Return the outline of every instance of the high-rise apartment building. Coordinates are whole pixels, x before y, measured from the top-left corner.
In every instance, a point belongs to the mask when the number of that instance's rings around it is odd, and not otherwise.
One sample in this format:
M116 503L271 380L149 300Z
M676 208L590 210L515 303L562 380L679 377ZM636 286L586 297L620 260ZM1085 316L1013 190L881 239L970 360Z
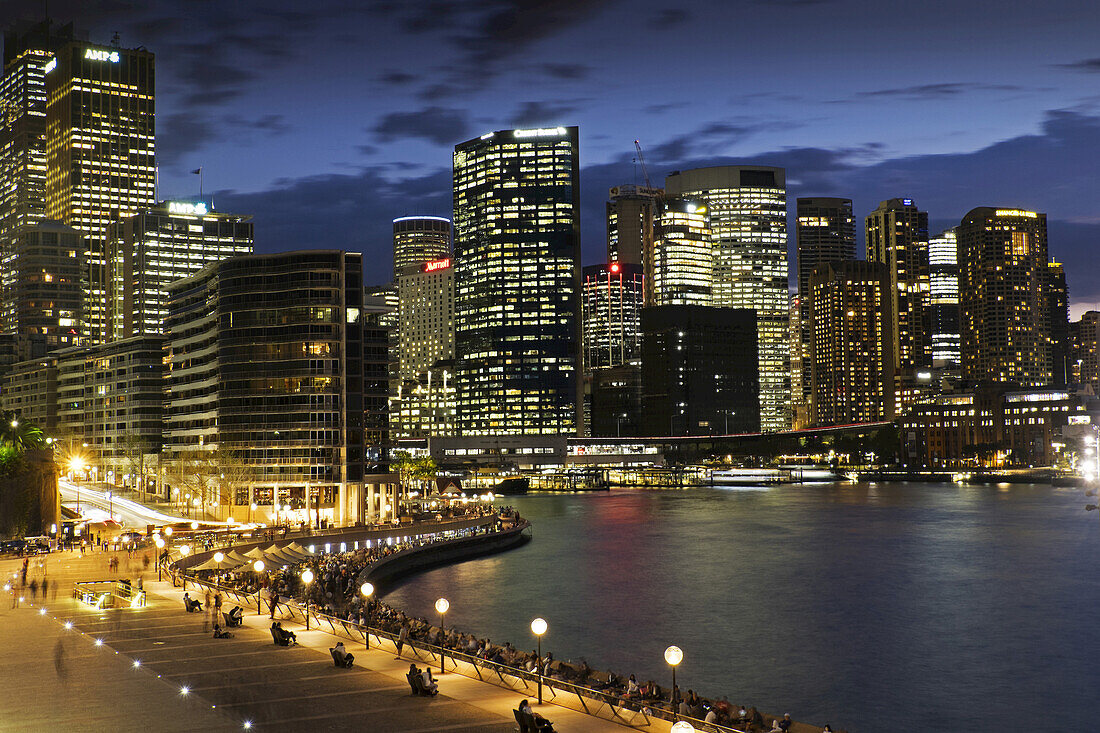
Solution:
M661 189L628 184L611 187L606 208L608 244L608 261L636 265L642 264L644 254L652 245L654 234L653 230L658 201L663 193Z
M647 306L666 305L693 305L708 306L713 304L715 254L707 206L692 200L673 197L664 197L658 201L653 237L643 254L645 281L644 301Z
M1071 383L1079 386L1090 385L1094 394L1100 394L1100 312L1091 310L1082 314L1080 319L1069 324L1069 330L1071 346L1069 360L1071 371Z
M867 261L885 264L890 280L890 329L887 333L891 339L895 381L895 414L901 414L905 408L927 392L927 381L918 379L921 373L927 373L932 365L930 314L927 304L929 287L929 244L927 212L920 211L912 199L895 198L881 202L878 208L866 217L866 239Z
M211 201L166 201L109 225L105 233L107 272L107 332L110 339L119 339L144 334L162 334L167 313L167 287L170 282L190 276L212 262L253 252L253 226L249 217L215 211Z
M642 312L643 343L642 372L642 426L644 434L652 436L715 435L759 431L756 314L751 310L682 305L645 307Z
M1047 298L1049 317L1049 335L1051 354L1052 385L1064 387L1071 382L1072 372L1070 361L1071 348L1069 326L1068 290L1065 271L1062 263L1048 262L1047 269Z
M752 309L757 313L759 342L760 428L766 431L785 430L791 426L789 352L788 276L785 172L783 168L750 166L719 166L674 173L666 178L665 190L668 195L695 200L707 208L714 247L713 306L738 309Z
M641 265L613 262L606 265L594 265L583 268L582 305L582 349L586 390L586 425L591 436L637 435L640 407L641 331L640 318L644 287L643 271Z
M929 282L928 305L930 312L928 320L931 330L932 363L934 367L957 372L961 361L960 348L960 324L957 246L956 230L951 228L929 238Z
M978 207L967 213L957 229L963 377L968 380L1007 383L1023 386L1046 386L1052 381L1046 215L1027 210Z
M0 257L17 228L37 223L45 217L46 179L46 68L59 47L73 40L72 24L54 29L48 20L22 29L6 32L4 38L3 75L0 79Z
M809 419L809 407L812 392L809 367L813 333L809 319L810 309L810 278L815 268L830 263L854 260L856 256L856 228L851 198L809 197L796 199L796 252L798 287L797 293L798 307L797 323L791 325L797 329L798 339L791 345L792 409L796 426L803 426Z
M578 131L576 126L495 131L456 146L453 161L456 286L455 302L456 336L457 423L461 435L576 434L580 424L580 276Z
M418 268L425 262L447 259L451 252L451 221L445 218L433 216L404 216L393 220L393 239L394 279L411 267Z
M313 250L266 255L240 256L213 263L192 276L169 285L167 402L164 458L177 482L196 482L192 467L227 460L237 475L228 489L214 476L208 484L218 492L214 504L242 519L253 501L267 512L274 506L292 506L295 521L318 518L343 523L380 515L377 498L364 490L365 456L366 380L364 366L366 350L380 345L365 342L362 255L339 251Z
M63 45L46 65L46 216L79 230L85 238L87 294L84 312L88 336L95 344L107 338L107 300L106 229L111 222L129 216L155 203L155 56L145 48L129 49L73 41Z
M891 420L894 415L893 342L890 336L892 302L889 271L884 263L850 260L819 265L811 275L809 283L811 307L809 317L814 332L809 367L811 386L812 425L823 426Z
M82 282L84 249L80 232L54 221L40 220L36 223L23 225L11 233L3 260L0 264L0 332L17 336L16 347L21 359L35 358L55 349L73 346L79 344L82 322L83 294Z

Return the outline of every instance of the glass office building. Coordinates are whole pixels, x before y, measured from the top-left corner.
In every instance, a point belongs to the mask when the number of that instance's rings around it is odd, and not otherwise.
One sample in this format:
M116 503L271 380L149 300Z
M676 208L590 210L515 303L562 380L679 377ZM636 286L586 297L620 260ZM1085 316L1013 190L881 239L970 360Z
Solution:
M957 371L960 364L960 334L957 244L956 230L952 228L929 238L929 286L928 305L930 310L931 342L933 366Z

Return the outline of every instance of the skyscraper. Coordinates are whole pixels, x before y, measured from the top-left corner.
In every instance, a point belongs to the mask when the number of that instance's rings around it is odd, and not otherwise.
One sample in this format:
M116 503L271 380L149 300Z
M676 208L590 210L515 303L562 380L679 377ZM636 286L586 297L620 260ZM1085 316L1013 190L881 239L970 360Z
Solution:
M917 208L912 199L895 198L881 202L878 208L866 217L866 238L867 260L885 264L890 280L889 290L891 322L888 334L891 338L894 363L896 414L900 414L906 406L917 400L927 389L918 382L918 374L930 370L932 360L930 313L926 307L929 285L928 214Z
M968 380L1008 383L1024 386L1044 386L1051 383L1050 311L1048 297L1047 229L1045 214L1025 210L978 207L967 213L957 229L963 377Z
M957 240L955 227L929 238L929 297L928 302L933 366L957 372L960 365L960 329Z
M813 333L809 319L810 309L810 278L815 268L830 263L854 260L856 256L856 230L851 199L823 197L797 198L796 205L796 251L798 286L797 294L798 302L797 340L792 345L792 407L796 427L809 419L809 406L812 393L809 369Z
M890 420L894 415L892 341L889 337L892 301L889 291L890 275L885 265L878 262L848 260L820 265L813 272L809 281L813 338L809 368L812 391L812 424L822 426Z
M585 424L592 436L636 435L640 405L641 332L640 315L643 303L644 279L641 265L613 262L606 265L594 265L583 268L582 304L582 349L586 395Z
M393 219L394 280L409 267L418 268L425 262L445 259L449 257L451 252L451 222L447 218L432 216L405 216Z
M1095 394L1100 394L1100 312L1091 310L1084 313L1080 319L1069 324L1069 330L1071 342L1070 365L1072 377L1072 383L1080 386L1089 385Z
M611 188L606 206L608 242L608 262L640 265L644 254L652 244L654 222L658 200L663 193L662 189L626 184Z
M46 65L46 217L64 222L84 234L88 273L85 318L89 339L96 343L108 338L106 318L107 278L105 233L109 224L155 204L155 166L154 145L155 71L154 54L144 49L124 49L73 41L63 45Z
M147 334L162 334L167 313L167 287L169 283L190 276L209 264L234 256L253 253L253 227L251 217L213 211L213 204L205 201L166 201L109 225L105 233L107 272L107 339L118 339Z
M790 401L788 283L785 170L781 168L748 166L721 166L674 173L666 178L665 193L696 200L707 207L715 250L712 306L753 310L757 313L759 339L760 429L768 431L788 429L791 424Z
M456 334L457 423L461 435L574 434L580 425L580 272L578 131L576 127L499 130L455 146L453 167L456 286L455 306Z
M715 263L713 243L707 206L692 200L678 197L664 197L658 201L654 234L643 254L645 275L645 302L646 306L667 305L712 305L713 299Z
M1069 361L1071 348L1069 329L1068 289L1063 264L1051 261L1047 267L1047 292L1050 329L1049 336L1051 347L1051 384L1055 386L1065 386L1072 381L1072 369Z

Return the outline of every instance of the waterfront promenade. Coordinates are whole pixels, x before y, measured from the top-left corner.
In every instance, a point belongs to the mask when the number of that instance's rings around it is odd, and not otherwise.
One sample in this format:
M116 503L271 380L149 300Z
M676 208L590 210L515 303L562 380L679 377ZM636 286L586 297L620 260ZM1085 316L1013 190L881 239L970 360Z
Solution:
M412 697L405 676L411 659L395 659L392 646L366 650L348 645L357 660L353 670L335 669L328 652L337 637L284 620L284 627L297 634L300 645L286 649L272 645L268 617L246 608L245 625L230 639L216 640L203 627L203 616L183 612L183 589L157 582L155 572L143 572L149 605L142 609L96 610L71 598L75 581L109 578L104 554L87 555L66 552L47 556L43 570L32 557L29 579L47 577L52 587L49 601L33 603L28 593L19 608L11 608L11 593L5 593L0 611L0 644L6 652L0 666L9 685L0 702L0 731L36 731L71 725L90 730L146 729L150 731L307 730L364 730L399 733L442 731L498 733L517 729L511 711L523 697L518 693L450 672L439 677L440 695L433 699ZM625 730L623 725L549 703L539 709L561 732L606 733ZM0 571L7 580L20 569L21 559L0 559ZM120 577L137 577L138 560L127 573L127 556L121 552ZM665 733L671 724L655 720L636 730ZM60 648L61 665L54 665Z

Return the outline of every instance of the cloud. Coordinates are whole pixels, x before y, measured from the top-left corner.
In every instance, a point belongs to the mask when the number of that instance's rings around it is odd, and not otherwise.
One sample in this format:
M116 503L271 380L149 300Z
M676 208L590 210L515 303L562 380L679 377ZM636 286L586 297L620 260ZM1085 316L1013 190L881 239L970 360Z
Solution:
M440 145L452 145L468 137L470 127L468 114L465 110L432 106L421 110L412 112L398 112L386 114L372 129L381 141L386 142L398 139L424 139Z
M1096 73L1100 73L1100 57L1080 60L1075 62L1064 64L1055 64L1055 68Z
M380 81L388 84L397 85L406 85L417 81L421 77L411 73L400 71L389 70L378 77Z
M579 80L588 76L592 71L591 67L582 64L564 63L546 63L541 66L542 71L551 77L564 80Z
M545 127L566 124L564 118L576 112L578 107L571 103L545 103L536 101L534 102L525 102L520 109L512 119L510 124L516 127Z
M1008 84L989 84L962 82L938 83L860 92L855 95L860 98L898 98L914 100L933 100L953 97L966 93L978 91L1028 91L1026 87Z
M156 134L156 158L159 166L171 166L187 154L195 152L217 135L214 127L209 123L188 113L175 113L158 119Z

